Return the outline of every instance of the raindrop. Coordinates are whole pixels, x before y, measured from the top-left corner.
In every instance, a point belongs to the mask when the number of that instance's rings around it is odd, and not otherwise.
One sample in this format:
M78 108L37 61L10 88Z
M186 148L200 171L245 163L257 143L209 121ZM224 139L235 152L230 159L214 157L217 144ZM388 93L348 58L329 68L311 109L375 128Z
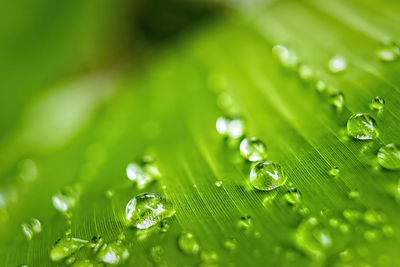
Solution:
M273 190L286 183L287 178L283 170L280 165L275 163L269 162L259 162L251 169L250 176L250 182L253 187L259 190L264 191L268 191Z
M343 108L344 104L344 94L340 92L336 93L331 96L331 102L332 106L334 106L337 110L341 110Z
M80 192L79 188L76 186L69 186L64 188L54 195L52 197L53 206L59 211L65 213L71 210L76 204L79 198Z
M42 230L41 224L39 220L35 218L31 218L30 220L21 224L22 230L28 240L31 240L35 235L39 234Z
M90 246L95 253L97 253L98 250L102 247L104 243L104 239L100 236L98 235L93 237L92 238L90 244Z
M347 67L347 62L345 58L341 56L334 56L328 63L328 68L330 72L335 74L338 73L343 72Z
M223 136L233 139L238 139L243 136L244 132L244 121L239 117L220 117L217 119L216 126L217 132Z
M157 179L161 176L158 166L155 164L154 159L150 156L144 156L140 161L132 162L127 165L126 172L128 179L135 181L138 189L142 189L152 182Z
M80 249L86 244L88 243L88 241L76 238L73 238L69 236L65 236L57 241L53 247L50 252L50 257L52 261L58 261L63 259L71 255Z
M284 198L288 204L294 206L300 203L301 201L301 195L300 191L293 187L289 189L287 193L285 193Z
M183 252L186 254L190 254L194 255L198 254L200 250L200 246L195 237L192 233L188 232L185 232L181 234L178 239L178 245L182 252Z
M377 154L377 160L380 165L384 168L390 170L399 170L400 168L400 151L397 145L393 144L389 144L385 146L382 146L379 150Z
M267 149L265 144L260 140L254 137L250 137L252 138L246 138L241 141L240 146L240 153L243 158L249 161L254 162L258 161L263 160L267 157Z
M221 187L223 184L224 183L220 180L217 180L215 183L215 184L217 187Z
M372 110L381 111L383 110L385 104L385 100L384 99L379 97L380 96L377 96L373 99L372 100L370 104L370 107Z
M378 131L376 127L376 123L374 119L372 117L365 113L360 113L352 115L348 120L347 123L347 131L349 135L356 139L363 140L368 140L377 138L379 135Z
M170 202L164 197L158 194L154 193L143 193L130 200L126 206L126 218L130 224L139 229L146 229L152 226L157 224L163 220L174 215L176 211L175 210Z
M340 173L340 169L336 166L332 167L329 171L329 175L331 175L331 176L336 178L337 177L338 177Z
M119 264L119 263L124 261L129 258L130 255L128 249L123 245L121 241L117 240L119 241L115 241L108 244L104 244L99 251L97 255L97 259L105 263L110 264Z

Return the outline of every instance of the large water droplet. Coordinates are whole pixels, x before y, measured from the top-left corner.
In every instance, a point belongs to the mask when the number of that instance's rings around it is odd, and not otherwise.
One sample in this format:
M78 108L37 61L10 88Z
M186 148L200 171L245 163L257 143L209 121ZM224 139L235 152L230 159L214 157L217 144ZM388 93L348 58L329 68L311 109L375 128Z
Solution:
M265 144L260 140L254 137L250 137L252 138L246 138L241 141L240 146L240 153L243 158L252 162L263 160L267 157L267 149Z
M250 176L250 182L253 187L259 190L266 191L273 190L282 185L286 182L287 178L283 170L280 165L275 163L269 162L259 162L251 169Z
M53 247L50 252L50 256L51 260L56 261L62 260L63 259L71 255L77 251L85 245L88 241L76 238L73 238L69 236L65 236L57 241Z
M54 195L53 195L52 199L53 205L58 211L63 212L67 212L71 210L76 204L79 198L80 191L78 187L76 186L69 186L64 188Z
M216 126L217 132L222 135L229 138L236 139L237 139L243 136L244 132L244 121L239 117L221 117L217 119Z
M379 97L380 96L377 96L373 99L372 100L370 104L370 108L377 111L382 111L384 107L385 103L385 100L384 99Z
M35 235L39 234L42 230L41 224L39 220L35 218L31 218L30 220L21 224L22 230L28 240L31 240Z
M160 172L152 157L143 157L142 159L136 162L132 162L127 165L126 171L127 177L131 180L136 182L136 185L138 189L142 189L144 188L153 181L157 179L161 176Z
M195 237L192 233L188 232L184 232L179 236L178 243L179 248L186 254L190 254L195 255L199 253L200 247L200 246Z
M101 248L97 255L97 259L98 259L103 262L109 264L119 264L119 263L124 261L129 258L130 255L128 249L123 245L121 241L115 241L108 244L104 244Z
M380 148L377 154L377 160L380 165L384 168L390 170L399 170L400 168L400 151L398 146L394 144L389 144Z
M368 140L377 138L379 135L378 131L376 127L376 123L374 119L372 117L365 113L360 113L352 115L348 120L347 123L347 130L348 134L354 138L361 140Z
M334 56L328 63L328 68L331 73L338 73L342 72L347 69L347 62L345 58L341 56Z
M129 222L132 225L139 229L146 229L152 226L157 224L164 219L170 217L175 214L175 210L170 202L164 197L158 194L154 193L143 193L130 200L126 206L126 218Z

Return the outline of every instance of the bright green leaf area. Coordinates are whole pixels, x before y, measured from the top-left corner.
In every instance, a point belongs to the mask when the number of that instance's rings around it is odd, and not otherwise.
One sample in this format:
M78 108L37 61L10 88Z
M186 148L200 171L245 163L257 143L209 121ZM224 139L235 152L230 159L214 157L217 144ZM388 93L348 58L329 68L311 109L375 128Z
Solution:
M101 235L107 242L114 241L121 232L126 234L125 244L132 255L121 266L197 266L203 262L200 256L183 254L178 248L178 237L184 230L195 234L202 251L216 251L219 256L217 266L368 266L397 266L399 259L400 234L399 195L398 186L399 172L384 170L377 165L376 154L381 145L400 142L400 61L381 62L375 53L386 39L400 42L400 7L397 1L327 1L311 0L307 1L280 1L256 10L247 10L204 24L161 51L143 69L119 73L108 71L82 76L55 83L47 90L38 90L18 107L18 116L0 115L16 119L17 125L2 133L0 171L2 188L14 188L19 196L2 211L0 227L0 266L55 266L49 257L50 249L69 227L65 218L52 206L51 197L62 187L78 183L83 187L82 196L72 212L71 229L73 237L89 240L95 235ZM246 135L258 137L267 144L268 160L281 164L288 178L287 185L270 192L257 191L249 185L250 164L241 160L237 147L227 144L215 129L216 118L224 114L216 103L221 91L232 97L234 107L246 122ZM155 229L137 230L127 227L125 219L125 206L131 198L142 192L160 193L173 203L177 213L168 221L172 227L164 234ZM284 68L272 54L272 46L282 43L298 55L300 62L310 66L316 77L344 94L344 107L339 111L332 106L329 94L315 90L314 82L302 81L295 70ZM147 153L155 153L162 177L141 191L125 175L125 165ZM369 141L355 140L346 135L346 121L353 113L369 113L378 122L379 138ZM18 163L25 158L32 159L38 166L38 178L30 183L18 180ZM32 217L39 218L43 231L28 242L21 229L21 223ZM328 60L338 54L347 59L348 67L342 74L331 74L327 67ZM308 217L316 217L323 232L331 237L331 245L324 247L317 232L306 227ZM290 181L301 194L301 203L295 206L288 205L285 196ZM370 103L377 95L385 100L384 110L379 113L370 109ZM161 246L164 250L160 263L155 263L150 253L153 246ZM252 217L254 224L244 231L237 223L245 214ZM383 221L371 223L365 213L372 209L382 214ZM358 210L362 215L352 219L343 214L346 209ZM89 250L82 250L75 255L77 259L93 258ZM237 249L227 249L224 242L231 239L237 240ZM340 174L335 178L328 173L336 165ZM115 190L113 198L106 198L106 190ZM359 198L349 197L350 191L359 191ZM308 214L299 213L299 205L308 209ZM342 231L340 225L348 225L348 231ZM46 83L35 84L33 78L31 86L36 87ZM314 250L320 251L323 256L315 256ZM215 181L222 181L222 186L216 186ZM340 223L336 227L332 219Z

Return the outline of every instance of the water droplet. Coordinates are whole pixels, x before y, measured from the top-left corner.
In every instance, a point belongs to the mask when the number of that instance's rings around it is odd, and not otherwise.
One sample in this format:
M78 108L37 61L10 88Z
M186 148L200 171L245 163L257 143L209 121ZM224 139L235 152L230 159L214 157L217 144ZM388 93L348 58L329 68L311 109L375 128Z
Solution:
M169 232L168 231L170 228L170 224L165 220L161 221L158 225L158 230L163 233Z
M348 134L354 138L361 140L368 140L377 138L379 135L378 131L376 128L376 123L374 119L372 117L365 113L360 113L352 115L348 120L347 123L347 128Z
M130 255L128 249L123 245L121 241L115 241L108 244L104 244L99 251L96 258L103 262L109 264L119 264L119 263L124 261L129 258Z
M329 221L329 225L333 228L337 228L339 225L339 220L336 218L330 218Z
M71 255L83 247L88 241L76 238L68 237L70 236L65 236L57 241L53 247L50 252L50 257L52 261L58 261L63 259Z
M269 162L259 162L251 169L250 176L250 182L253 187L259 190L266 191L273 190L282 185L286 182L287 178L283 170L280 165L275 163Z
M244 122L241 118L237 117L221 117L217 119L216 126L217 132L222 135L228 138L234 139L238 139L243 136L244 132Z
M220 180L217 180L215 183L215 184L217 187L221 187L223 184L224 183Z
M282 45L275 45L272 49L273 54L277 57L282 65L289 68L293 68L297 66L298 64L298 58L296 54L292 51L291 51L284 46Z
M382 230L383 234L387 237L389 237L393 236L394 232L392 227L389 225L384 225L382 228Z
M18 174L21 179L26 182L28 182L32 181L36 179L38 175L38 169L36 164L33 160L29 159L23 159L18 165Z
M200 255L201 260L204 262L215 262L219 260L219 256L217 252L215 251L209 250L211 251L202 251Z
M284 198L288 204L294 206L300 203L301 201L301 195L300 191L293 187L289 189L287 193L285 193Z
M252 138L245 138L241 141L240 146L240 153L243 158L249 161L254 162L258 161L263 160L267 157L267 149L265 144L260 140L254 137L250 137Z
M39 234L42 230L41 224L39 220L35 218L31 218L30 220L21 224L23 232L29 241L30 240L36 235Z
M344 223L340 225L339 228L340 232L344 233L348 233L350 229L349 225L348 225Z
M231 251L235 250L238 244L237 240L236 240L232 238L228 239L224 242L224 247L229 250Z
M347 67L347 62L345 58L341 56L334 56L328 63L328 68L330 72L335 74L338 73L343 72Z
M66 265L70 265L73 264L76 260L77 259L73 256L68 257L65 261Z
M361 212L355 209L345 209L342 213L343 217L350 222L354 222L359 219L361 218Z
M325 82L321 80L317 80L315 86L315 87L318 92L322 92L326 90L327 88L327 86Z
M377 96L373 99L372 100L370 104L370 108L373 110L382 111L384 107L385 103L385 100L384 99L379 97L380 96Z
M301 222L296 231L295 238L296 245L303 251L311 257L317 259L323 258L327 248L331 247L332 241L330 234L318 221L317 217L309 217Z
M79 188L76 186L69 186L64 188L54 195L53 195L52 199L53 205L58 211L65 213L71 210L76 204L79 198L80 192Z
M340 169L336 166L332 167L329 171L329 175L331 175L331 176L336 178L337 177L338 177L340 173Z
M377 154L377 160L380 165L384 168L390 170L399 170L400 168L400 151L398 146L394 144L389 144L385 146L382 146L379 150Z
M161 262L162 259L164 254L164 249L160 246L156 246L152 247L150 252L151 258L153 261L153 262L157 263Z
M246 230L250 229L253 225L254 222L253 221L252 217L249 215L243 215L238 222L238 228L242 230Z
M90 246L95 253L102 247L104 243L104 239L100 236L98 235L93 237L92 238L90 244Z
M348 197L351 199L358 199L360 196L360 194L358 190L352 190L348 193Z
M311 68L308 66L304 64L301 64L298 70L299 77L303 80L306 81L310 80L313 76L313 72Z
M378 239L379 238L379 234L376 230L372 229L371 229L364 231L364 238L368 241L372 242Z
M395 45L388 45L378 49L376 53L378 58L382 61L387 62L391 62L397 60L400 54L400 52L399 47L398 47Z
M136 182L137 189L142 189L152 182L160 177L161 175L157 165L155 163L153 158L148 156L144 156L141 160L134 162L128 163L126 170L127 177L131 180Z
M382 212L372 209L368 209L364 214L364 221L368 224L374 226L375 226L384 222L384 215Z
M174 215L176 211L175 210L170 202L164 197L158 194L154 193L143 193L130 200L126 206L126 218L129 222L132 225L139 229L146 229L152 226L157 224L163 220Z
M192 233L188 232L183 232L179 237L178 241L178 245L182 252L183 252L186 254L190 254L194 255L198 254L200 250L200 246L195 237Z
M336 93L331 96L331 102L332 106L334 106L337 110L341 110L343 108L344 104L344 94L340 92Z

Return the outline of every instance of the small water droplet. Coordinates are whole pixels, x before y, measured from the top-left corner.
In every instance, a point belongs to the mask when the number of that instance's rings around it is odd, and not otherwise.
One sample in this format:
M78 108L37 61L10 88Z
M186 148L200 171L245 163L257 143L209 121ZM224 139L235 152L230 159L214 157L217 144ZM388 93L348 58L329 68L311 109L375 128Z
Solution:
M228 239L224 242L224 247L229 250L232 251L236 249L238 244L237 240L236 240L232 238Z
M377 96L373 99L372 100L370 104L370 107L372 110L381 111L383 110L385 104L385 100L384 99L379 97L380 96Z
M341 56L334 56L328 63L328 68L330 72L335 74L338 73L342 72L347 69L347 62L345 58Z
M189 254L194 255L198 254L200 250L200 246L195 237L192 233L188 232L185 232L181 234L178 239L178 245L182 252L186 253L184 254Z
M278 164L270 162L259 162L252 168L249 176L251 185L255 188L262 191L269 191L273 190L286 183L287 178L281 166Z
M342 213L343 217L350 222L354 222L361 218L361 212L355 209L345 209Z
M170 202L164 197L158 194L154 193L143 193L130 200L126 206L126 218L129 222L132 225L139 229L146 229L152 226L157 224L163 220L174 215L176 211L175 210Z
M252 227L254 222L253 221L252 217L249 215L243 215L238 222L238 228L242 230L248 230Z
M159 178L161 175L158 167L151 156L143 156L142 159L135 162L132 162L127 165L126 171L127 177L131 180L135 182L138 189L142 189L152 182Z
M285 193L284 198L288 204L294 206L300 203L301 203L301 195L300 191L293 187L292 187Z
M99 251L97 255L97 259L105 263L110 264L119 264L119 263L124 261L129 258L130 255L128 249L123 245L121 241L115 241L108 244L104 244Z
M313 71L308 65L302 64L301 64L298 70L298 72L299 76L302 80L307 81L313 78Z
M335 178L339 176L340 172L340 169L336 166L332 167L329 171L329 175Z
M352 115L348 120L347 123L347 131L349 135L356 139L363 140L369 140L377 138L379 135L378 131L376 127L376 123L374 119L372 117L365 113L360 113Z
M342 109L344 105L344 94L340 92L336 93L331 96L331 102L332 106L333 106L338 110L342 110Z
M384 225L382 228L382 230L383 234L387 237L389 237L393 236L394 232L392 227L389 225Z
M348 197L351 199L358 199L360 196L360 194L358 190L352 190L348 193Z
M93 236L90 242L90 246L95 253L101 248L104 243L104 239L99 235L95 236Z
M79 188L76 184L75 186L71 186L65 187L55 194L52 198L53 205L57 210L66 214L75 206L78 201L80 194L80 190Z
M329 221L329 225L333 228L337 228L339 225L339 220L336 218L330 218Z
M206 250L201 252L200 257L203 262L215 262L219 260L219 256L217 252L215 251L210 250L208 251Z
M65 236L57 241L53 247L50 252L50 257L52 261L59 261L71 255L80 249L86 244L89 243L87 242L89 241L76 238L73 238L69 236Z
M368 224L374 226L378 225L384 222L384 215L382 212L372 209L368 209L364 214L364 221Z
M223 136L233 139L238 139L243 136L244 132L244 121L239 117L220 117L217 119L216 126L217 132Z
M215 184L217 187L221 187L223 184L223 182L221 180L217 180L216 182L215 180Z
M400 50L398 46L391 44L393 45L387 45L378 49L376 52L378 58L382 61L387 62L391 62L397 60L400 54Z
M169 232L168 231L170 228L170 224L165 220L161 221L158 225L158 230L163 233Z
M76 260L77 259L73 256L68 257L65 261L66 265L70 265L73 264Z
M379 164L380 165L384 168L390 170L399 170L400 168L400 152L399 147L395 144L388 144L386 145L381 147L378 152L377 155L377 160Z
M39 234L42 230L41 224L39 220L35 218L32 218L27 221L21 224L22 230L28 240L31 240L35 235Z
M339 228L340 232L344 233L344 234L349 232L350 228L348 224L344 223L340 225Z
M296 54L292 51L290 51L287 47L277 44L279 45L275 45L272 49L273 54L277 57L282 65L289 68L293 68L297 66L298 64L298 58Z
M346 249L342 251L339 254L341 260L344 261L348 261L352 260L353 256L353 254L350 249Z
M151 258L153 262L157 263L161 262L164 255L164 249L160 246L155 246L151 248L150 253Z
M364 238L368 241L372 242L378 239L379 237L379 233L374 229L369 229L364 232Z
M267 157L267 149L265 144L260 140L254 137L249 137L251 138L245 138L241 141L240 146L240 153L243 158L249 161L254 162L258 161L263 160Z
M326 90L327 88L327 86L325 82L321 80L317 80L315 84L315 87L318 92L322 92Z
M107 190L106 190L105 194L106 198L110 199L115 195L115 191L111 189Z

